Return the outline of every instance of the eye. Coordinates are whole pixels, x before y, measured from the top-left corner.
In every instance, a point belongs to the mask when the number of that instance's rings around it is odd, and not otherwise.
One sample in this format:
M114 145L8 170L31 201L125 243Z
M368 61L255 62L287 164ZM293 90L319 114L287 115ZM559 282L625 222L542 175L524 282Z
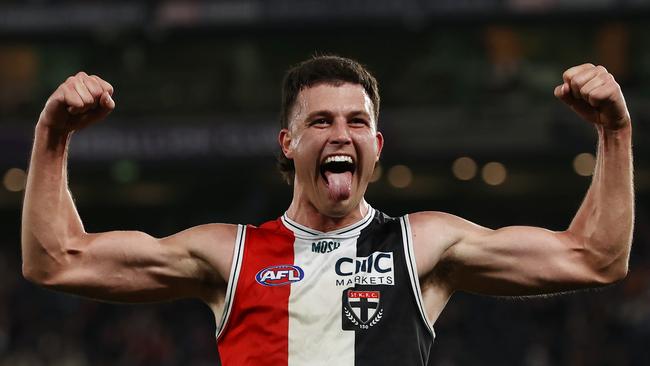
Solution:
M315 125L317 126L329 124L329 122L327 119L323 118L316 118L309 123L310 126L314 126Z
M358 118L354 118L348 123L355 125L369 125L369 123L366 119L357 117Z

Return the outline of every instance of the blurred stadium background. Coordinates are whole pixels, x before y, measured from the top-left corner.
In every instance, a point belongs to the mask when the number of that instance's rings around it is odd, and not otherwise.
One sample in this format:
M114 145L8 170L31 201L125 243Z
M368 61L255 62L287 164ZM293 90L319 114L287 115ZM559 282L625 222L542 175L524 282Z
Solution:
M377 75L383 96L380 126L387 138L382 161L366 197L371 204L393 216L424 209L448 211L493 228L514 224L537 225L556 230L565 229L589 185L596 134L551 95L565 68L588 61L605 65L621 82L634 120L637 207L636 230L629 277L621 283L604 289L542 299L511 300L456 294L436 324L437 334L430 365L649 365L650 361L650 217L648 210L650 121L650 0L428 0L395 2L379 0L173 1L0 1L0 229L0 365L216 365L213 318L207 307L195 301L133 306L97 303L44 290L27 283L20 274L20 208L34 125L47 96L67 76L81 70L100 75L115 86L116 111L104 123L74 134L69 169L71 189L88 232L136 228L160 237L205 222L261 223L284 213L292 192L274 168L281 79L286 68L316 53L334 53L360 60Z

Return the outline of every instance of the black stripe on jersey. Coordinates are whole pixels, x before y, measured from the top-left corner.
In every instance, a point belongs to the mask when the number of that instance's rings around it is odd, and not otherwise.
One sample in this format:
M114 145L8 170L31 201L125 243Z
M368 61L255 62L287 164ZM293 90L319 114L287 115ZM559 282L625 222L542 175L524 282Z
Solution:
M362 330L358 325L354 330L355 334L355 365L419 365L426 366L433 341L433 336L428 325L423 321L419 304L411 283L402 234L401 220L389 217L376 210L373 221L361 231L357 244L357 258L365 258L376 252L391 252L393 257L393 285L356 285L352 290L368 293L379 291L380 295L379 305L373 309L376 316L381 309L381 319L371 324L370 320ZM344 308L346 305L348 288L342 293ZM347 315L343 309L342 317ZM368 300L365 304L367 310ZM348 307L348 313L352 309Z

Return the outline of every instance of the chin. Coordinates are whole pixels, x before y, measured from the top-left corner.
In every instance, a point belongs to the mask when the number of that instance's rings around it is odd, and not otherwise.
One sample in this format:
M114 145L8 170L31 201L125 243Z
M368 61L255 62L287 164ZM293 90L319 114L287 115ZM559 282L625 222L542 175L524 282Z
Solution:
M360 200L361 199L355 199L351 197L345 200L336 202L336 201L331 200L328 196L327 201L320 211L324 215L329 217L338 218L342 218L348 215L356 207Z

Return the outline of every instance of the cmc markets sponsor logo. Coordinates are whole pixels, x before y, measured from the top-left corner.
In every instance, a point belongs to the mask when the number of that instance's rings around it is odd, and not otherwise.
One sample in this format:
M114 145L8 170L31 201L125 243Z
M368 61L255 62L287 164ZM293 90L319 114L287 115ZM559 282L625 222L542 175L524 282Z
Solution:
M322 240L323 241L313 242L312 245L312 252L317 253L328 253L333 251L339 248L341 243L336 241L332 241Z
M290 265L276 265L267 267L261 270L256 274L255 278L258 283L265 286L281 286L300 281L304 278L304 271L299 267L294 265Z
M342 326L342 330L347 330L368 329L376 325L383 318L383 309L381 306L381 291L356 290L352 288L343 291Z
M336 286L350 286L359 284L368 285L394 285L394 264L392 252L375 252L367 257L357 257L353 258L347 257L343 257L337 260L335 267L335 271L338 276L343 278L336 279Z

